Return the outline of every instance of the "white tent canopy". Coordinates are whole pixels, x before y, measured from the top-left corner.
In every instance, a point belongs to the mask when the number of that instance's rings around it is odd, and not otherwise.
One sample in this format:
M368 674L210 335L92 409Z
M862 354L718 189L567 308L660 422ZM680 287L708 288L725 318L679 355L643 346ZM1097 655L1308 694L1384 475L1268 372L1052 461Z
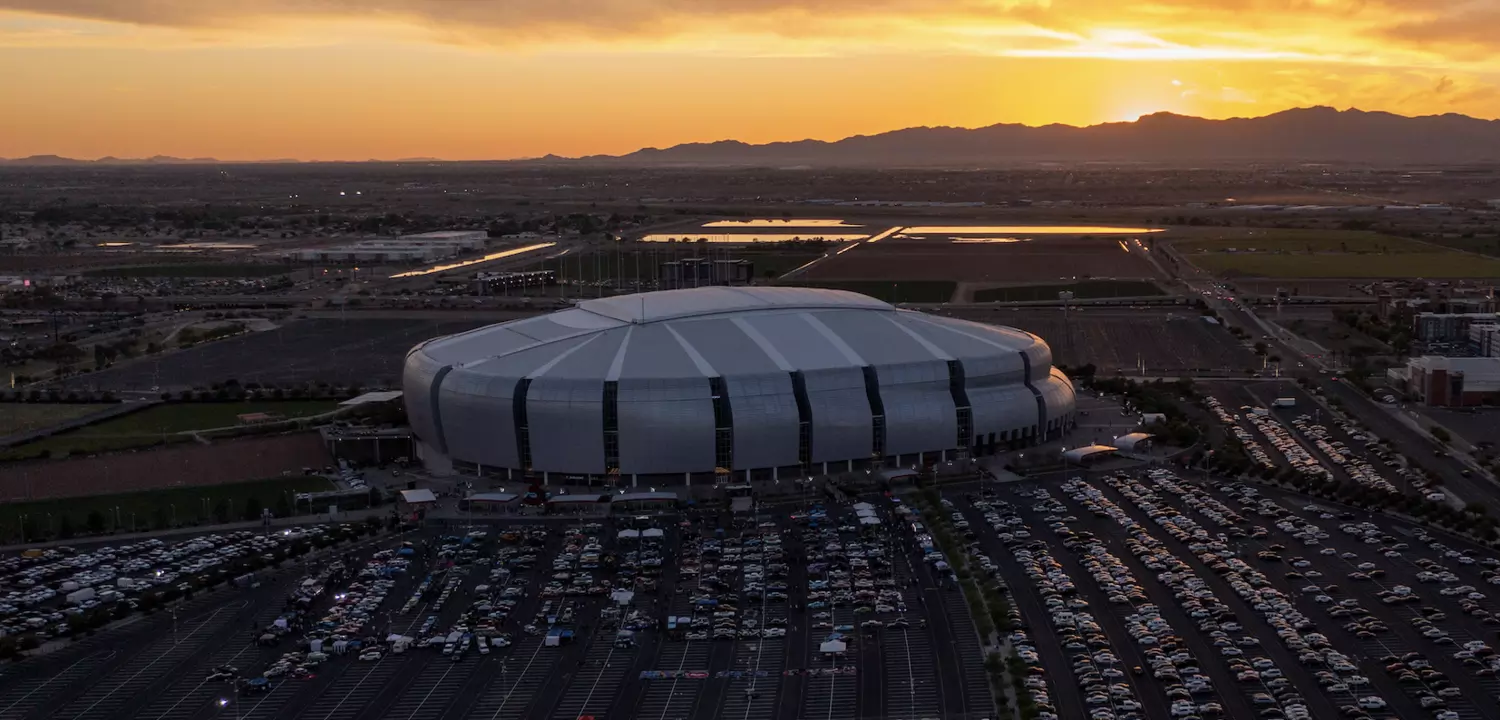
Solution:
M404 502L413 504L420 503L436 503L436 498L432 491L428 489L409 489L401 491L401 497Z
M857 510L857 516L862 517L877 517L875 510Z
M640 531L631 529L620 530L617 537L620 539L632 539L641 537Z
M873 510L874 506L869 503L865 502L861 502L853 505L852 507L857 511L862 511Z
M862 525L878 525L882 523L878 518L874 517L867 516L859 518Z
M847 649L847 645L843 641L837 640L832 640L821 643L820 647L820 652L827 654L838 653L844 653Z
M664 531L659 528L649 528L641 532L641 536L647 538L660 538L664 537Z

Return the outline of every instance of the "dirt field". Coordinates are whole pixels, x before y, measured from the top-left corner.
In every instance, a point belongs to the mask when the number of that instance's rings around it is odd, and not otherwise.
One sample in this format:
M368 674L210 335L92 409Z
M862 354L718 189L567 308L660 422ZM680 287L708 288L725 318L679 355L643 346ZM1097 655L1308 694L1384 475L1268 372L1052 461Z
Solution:
M0 406L0 437L37 430L91 414L110 406L104 405L76 404L37 404L7 403Z
M1237 278L1231 283L1239 292L1252 295L1272 296L1279 290L1284 290L1293 295L1336 298L1347 297L1354 299L1372 299L1370 295L1361 289L1360 285L1367 282L1347 279L1282 279L1276 280Z
M1056 301L1060 292L1072 292L1075 299L1159 296L1166 294L1152 282L1137 280L1098 280L1063 284L1024 285L994 288L977 289L972 292L973 302Z
M1047 238L1011 243L954 243L941 240L915 241L884 241L866 244L821 263L807 272L807 279L948 280L979 283L1025 282L1032 283L1085 278L1146 279L1156 277L1154 266L1140 253L1126 253L1118 239Z
M1197 313L1132 310L1072 310L1066 323L1060 309L1023 308L983 310L975 308L940 313L983 322L1012 326L1034 333L1048 342L1054 354L1054 362L1074 366L1092 363L1102 372L1137 373L1143 363L1147 374L1175 374L1214 371L1239 372L1256 365L1255 357L1221 327L1204 322Z
M1342 253L1286 254L1212 253L1189 254L1185 257L1200 268L1226 277L1323 278L1407 278L1411 277L1451 279L1500 276L1500 260L1454 252L1423 253L1368 254Z
M1231 278L1253 277L1276 278L1377 278L1400 277L1455 278L1490 276L1500 273L1500 260L1458 252L1420 241L1365 231L1261 229L1202 237L1172 239L1172 244L1183 258L1204 270Z
M125 364L64 381L68 386L91 387L121 391L168 391L207 386L234 378L242 383L252 382L286 384L316 381L395 387L398 381L406 352L423 340L498 322L479 320L430 321L391 319L310 319L290 323L275 330L258 332Z
M217 485L279 477L286 473L300 475L303 467L323 467L331 459L318 433L305 432L288 435L227 440L208 445L190 444L161 449L64 460L41 460L10 463L0 467L0 500L13 501L97 495L176 487Z

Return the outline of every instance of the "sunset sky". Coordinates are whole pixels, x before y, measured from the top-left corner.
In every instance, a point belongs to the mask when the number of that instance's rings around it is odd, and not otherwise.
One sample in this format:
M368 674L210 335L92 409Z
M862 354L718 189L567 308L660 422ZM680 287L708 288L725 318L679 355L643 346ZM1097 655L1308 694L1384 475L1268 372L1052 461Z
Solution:
M210 156L226 159L502 158L627 152L641 147L732 138L753 142L807 138L832 139L917 125L1084 124L1123 120L1162 110L1210 117L1259 116L1296 106L1327 105L1414 114L1455 112L1500 118L1500 0L699 0L0 0L0 158L52 153L73 157Z

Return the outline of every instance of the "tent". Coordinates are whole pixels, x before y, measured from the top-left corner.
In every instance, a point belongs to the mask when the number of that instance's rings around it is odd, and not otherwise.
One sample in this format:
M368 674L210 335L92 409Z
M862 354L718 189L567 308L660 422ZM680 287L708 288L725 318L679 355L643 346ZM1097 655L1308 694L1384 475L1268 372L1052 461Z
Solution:
M882 523L878 518L866 516L860 518L860 523L867 526L874 525L879 525Z
M865 517L876 517L877 513L873 510L861 510L857 512L857 516L862 518Z
M869 503L865 502L861 502L853 505L853 509L857 511L872 511L875 507Z
M641 537L640 531L632 529L626 529L621 531L617 534L619 539L636 539Z
M634 592L627 590L616 590L611 593L611 601L618 605L629 605L633 600Z
M820 644L820 652L827 654L833 654L842 653L847 650L847 646L845 642L838 640L829 640Z
M645 538L660 538L664 537L664 531L659 528L649 528L641 532L641 536Z
M409 504L436 503L436 498L432 491L428 489L410 489L401 491L401 500Z

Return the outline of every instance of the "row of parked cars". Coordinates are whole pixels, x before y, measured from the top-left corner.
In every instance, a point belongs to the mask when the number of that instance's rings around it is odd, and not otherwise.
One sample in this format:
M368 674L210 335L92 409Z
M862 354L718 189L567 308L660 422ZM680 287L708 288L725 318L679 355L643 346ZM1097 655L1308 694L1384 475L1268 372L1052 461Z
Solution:
M1190 496L1198 491L1186 488L1169 470L1157 469L1147 475L1152 487L1124 475L1112 477L1105 481L1175 540L1187 546L1199 561L1218 574L1243 601L1252 607L1302 665L1347 681L1342 691L1335 691L1334 698L1344 703L1340 710L1348 717L1368 717L1368 711L1385 707L1385 701L1367 691L1361 697L1348 688L1370 684L1349 657L1332 646L1313 621L1295 606L1290 596L1275 586L1270 579L1240 558L1225 534L1215 535L1157 495L1153 487L1160 487L1170 493ZM1249 636L1234 641L1231 634L1244 632L1234 613L1215 596L1192 568L1175 557L1164 544L1101 494L1084 490L1085 497L1091 496L1120 525L1139 528L1134 538L1142 544L1131 551L1145 559L1153 557L1174 567L1162 577L1177 596L1199 599L1202 607L1194 608L1183 601L1189 616L1200 621L1199 630L1208 634L1236 678L1243 685L1262 718L1308 720L1312 711L1285 673L1274 661L1257 651Z
M1387 672L1400 681L1421 707L1430 711L1440 720L1457 720L1459 714L1447 707L1448 701L1462 694L1443 673L1432 668L1420 653L1409 653L1405 656L1417 662L1416 669L1394 665L1401 657L1387 656ZM1349 619L1343 627L1357 637L1369 639L1388 631L1386 625L1353 599L1334 601L1331 596L1339 591L1336 586L1309 585L1302 590L1327 608L1330 616ZM1329 670L1317 670L1315 674L1316 681L1330 693L1356 692L1361 694L1355 706L1345 706L1345 714L1353 716L1385 707L1385 699L1363 692L1370 679L1360 675L1341 675ZM1347 522L1340 526L1344 532L1364 539L1366 543L1382 546L1382 554L1395 550L1397 558L1408 547L1372 523ZM1437 643L1454 644L1447 632L1432 623L1445 617L1435 608L1423 607L1412 623L1423 636ZM1323 547L1319 554L1338 557L1356 568L1354 573L1371 578L1382 576L1385 570L1369 562L1360 562L1357 554ZM1494 674L1495 668L1488 666L1487 644L1472 642L1458 652L1467 664L1474 665L1481 673ZM1385 604L1419 603L1421 598L1410 588L1402 584L1374 593ZM1260 497L1255 489L1236 485L1228 489L1233 500L1265 508L1270 501ZM1314 571L1294 571L1287 573L1289 579L1316 578ZM1305 511L1318 513L1321 518L1329 513L1315 506L1308 506ZM1422 532L1417 538L1428 541L1433 539Z
M68 635L67 616L116 602L133 602L133 598L148 589L170 587L186 590L190 579L249 556L276 557L271 554L290 542L306 536L328 532L322 527L290 530L268 536L247 531L204 535L174 542L154 539L119 545L105 545L81 551L67 546L34 551L0 560L0 636L31 633L41 637Z

